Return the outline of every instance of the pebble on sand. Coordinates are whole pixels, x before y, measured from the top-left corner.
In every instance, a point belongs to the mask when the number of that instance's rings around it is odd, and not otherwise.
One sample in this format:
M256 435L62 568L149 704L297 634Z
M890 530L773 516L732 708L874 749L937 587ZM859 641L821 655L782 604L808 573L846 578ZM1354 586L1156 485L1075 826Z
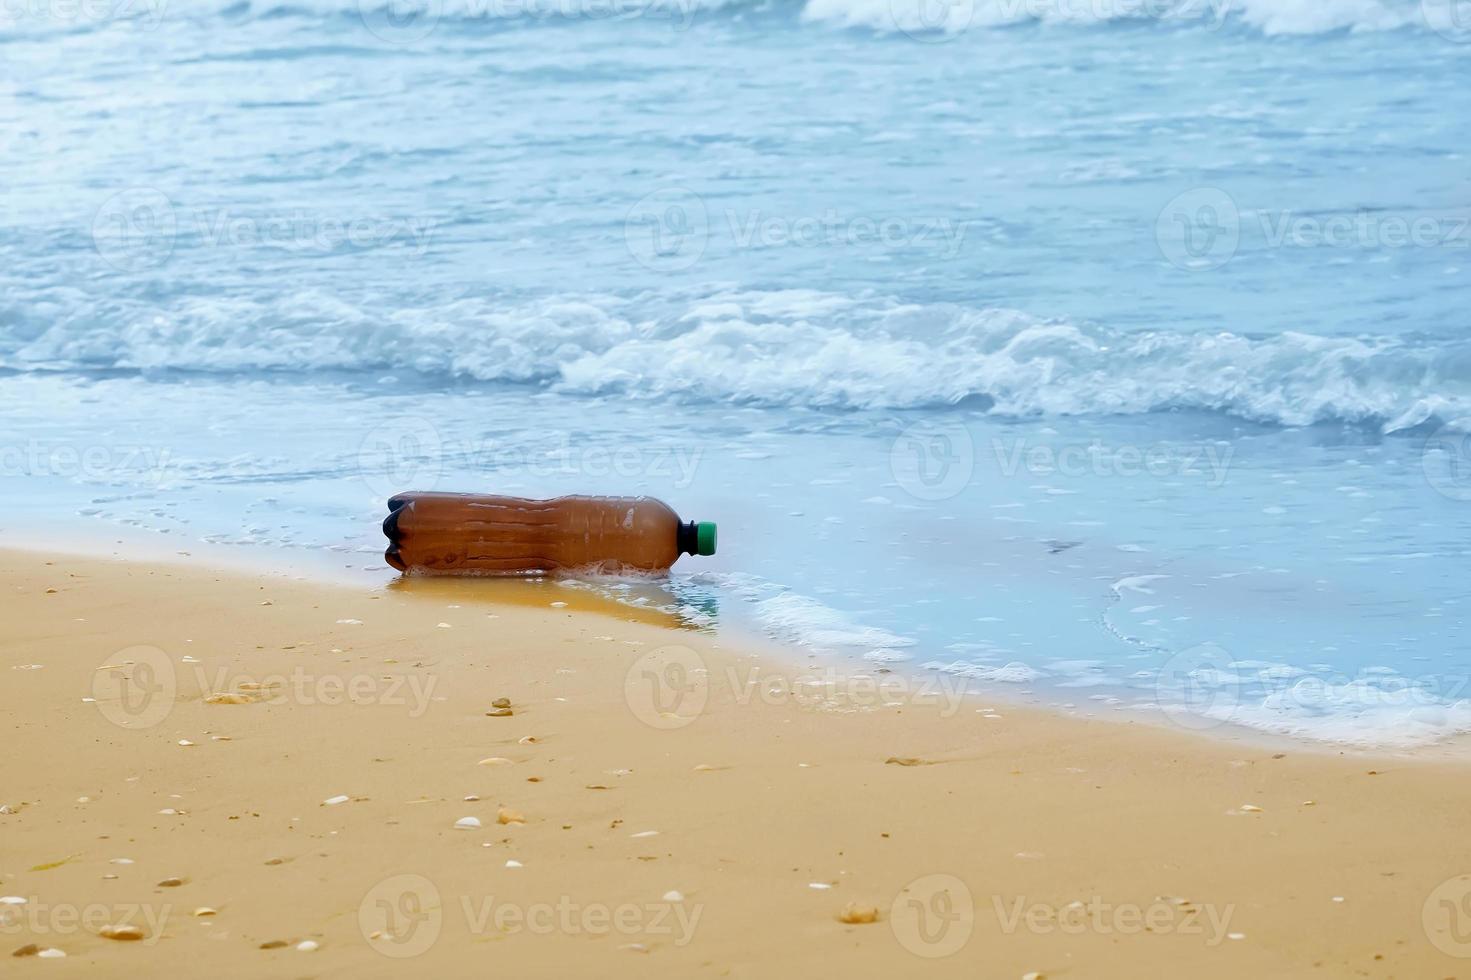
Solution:
M497 822L502 825L517 824L524 824L526 821L524 815L517 811L508 807L499 807L497 814Z
M168 877L158 881L156 887L179 887L185 884L187 879L180 877Z
M493 700L491 703L491 708L511 708L511 702L509 698L501 697Z
M876 922L879 916L879 912L876 906L850 902L844 908L838 917L839 921L848 924L867 924Z
M491 717L512 717L514 713L512 709L507 707L498 707L486 712L486 716Z
M467 830L479 829L482 825L478 818L471 816L466 816L457 820L454 825L454 829Z
M105 925L99 930L99 934L104 938L117 941L138 941L145 938L145 933L141 927L129 924Z

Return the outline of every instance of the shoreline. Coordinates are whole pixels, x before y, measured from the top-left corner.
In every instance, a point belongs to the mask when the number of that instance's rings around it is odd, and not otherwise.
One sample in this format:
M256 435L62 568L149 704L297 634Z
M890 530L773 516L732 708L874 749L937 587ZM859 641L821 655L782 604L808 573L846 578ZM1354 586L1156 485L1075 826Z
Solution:
M352 589L190 568L0 551L5 719L12 751L0 814L0 907L6 951L60 949L66 959L41 969L222 975L388 973L400 958L449 976L492 967L519 975L795 976L816 969L888 977L926 964L956 976L1295 976L1322 967L1325 975L1449 975L1470 950L1436 902L1471 895L1463 866L1464 764L1264 748L1135 724L1010 706L950 712L922 700L870 703L861 689L801 697L790 662L701 633L637 621L621 606L595 616L571 595L565 607L483 603L440 592ZM787 693L744 698L729 680L754 676ZM136 943L103 938L103 925L139 927Z
M328 588L456 594L475 602L535 605L541 592L556 592L556 598L613 617L630 617L676 629L702 629L665 609L602 597L589 588L572 587L556 579L466 578L402 575L383 563L379 569L379 552L333 552L333 557L361 557L364 562L335 564L320 555L308 561L306 549L283 549L268 553L247 557L227 545L196 542L182 550L134 529L117 527L111 545L101 544L101 538L63 534L60 544L42 544L37 534L13 536L0 552L59 555L81 560L164 566L216 574L269 578ZM1079 700L1068 702L1070 690L1059 686L980 682L909 662L864 661L849 654L823 652L814 659L806 648L766 637L749 625L724 624L707 630L717 641L782 659L790 672L808 671L848 678L878 673L905 679L904 688L942 688L946 698L957 683L964 688L958 695L968 700L1001 704L1009 710L1038 711L1064 718L1144 725L1180 736L1268 749L1399 760L1432 759L1457 763L1471 762L1471 732L1454 732L1428 741L1363 743L1287 733L1229 720L1190 719L1184 726L1169 719L1166 711L1128 704L1107 705L1090 701L1085 687L1076 691Z

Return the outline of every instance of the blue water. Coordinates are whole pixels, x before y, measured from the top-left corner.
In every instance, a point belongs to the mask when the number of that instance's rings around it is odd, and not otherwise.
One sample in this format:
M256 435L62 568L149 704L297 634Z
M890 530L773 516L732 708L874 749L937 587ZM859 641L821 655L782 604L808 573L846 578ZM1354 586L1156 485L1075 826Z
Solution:
M722 528L720 556L682 563L658 597L700 623L760 629L819 658L953 677L1071 704L1158 709L1190 728L1227 722L1359 744L1415 743L1471 728L1471 648L1464 586L1471 543L1471 170L1471 11L1442 0L996 0L808 0L804 3L428 0L423 4L23 1L0 8L0 487L12 533L152 536L180 549L226 548L260 561L324 561L379 581L383 498L400 488L653 494Z

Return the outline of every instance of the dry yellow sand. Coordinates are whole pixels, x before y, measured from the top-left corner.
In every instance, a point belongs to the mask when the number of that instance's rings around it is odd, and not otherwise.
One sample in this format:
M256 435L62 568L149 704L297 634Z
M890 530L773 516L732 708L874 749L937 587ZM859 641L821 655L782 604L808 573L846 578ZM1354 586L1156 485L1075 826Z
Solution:
M793 686L782 657L719 648L714 639L550 586L429 582L373 592L192 568L0 552L5 757L0 800L0 890L6 976L188 976L814 977L1446 977L1470 974L1471 874L1471 784L1461 763L1306 751L1203 738L1141 724L1073 719L975 701L842 682L828 691ZM109 924L141 927L138 941L101 938ZM9 957L30 945L66 958Z

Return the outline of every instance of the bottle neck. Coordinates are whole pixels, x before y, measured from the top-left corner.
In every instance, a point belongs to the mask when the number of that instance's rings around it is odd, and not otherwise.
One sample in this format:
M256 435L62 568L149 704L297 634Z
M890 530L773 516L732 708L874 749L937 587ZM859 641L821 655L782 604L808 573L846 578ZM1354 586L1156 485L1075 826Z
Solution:
M677 537L677 546L679 554L697 555L698 551L697 525L694 521L678 524Z

